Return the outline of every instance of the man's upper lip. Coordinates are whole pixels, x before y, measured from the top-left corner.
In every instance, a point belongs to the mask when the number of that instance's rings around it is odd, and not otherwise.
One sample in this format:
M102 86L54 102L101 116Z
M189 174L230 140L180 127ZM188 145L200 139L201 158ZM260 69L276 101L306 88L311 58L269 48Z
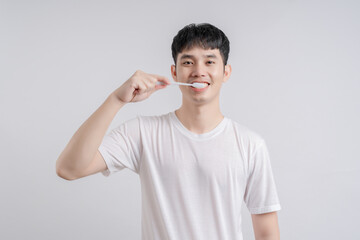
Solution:
M195 80L191 82L191 84L194 83L204 83L211 84L207 81Z

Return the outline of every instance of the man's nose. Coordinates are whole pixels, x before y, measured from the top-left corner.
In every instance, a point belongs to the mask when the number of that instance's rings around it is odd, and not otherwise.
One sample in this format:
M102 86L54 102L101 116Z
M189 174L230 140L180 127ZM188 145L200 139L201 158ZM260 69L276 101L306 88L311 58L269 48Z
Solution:
M206 77L206 73L205 66L202 64L196 63L198 64L196 64L193 66L192 77Z

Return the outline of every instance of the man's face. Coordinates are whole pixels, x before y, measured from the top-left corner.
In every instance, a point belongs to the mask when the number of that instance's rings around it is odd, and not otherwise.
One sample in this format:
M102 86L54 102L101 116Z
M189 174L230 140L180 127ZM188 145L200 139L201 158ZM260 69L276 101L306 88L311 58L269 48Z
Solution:
M222 83L226 82L230 76L231 72L231 65L226 65L224 70L224 64L219 49L210 49L206 50L200 47L194 47L178 54L176 66L172 65L171 69L173 78L176 82L190 83L197 82L203 82L209 84L205 88L199 89L187 86L180 86L184 98L189 101L200 104L208 103L218 99Z

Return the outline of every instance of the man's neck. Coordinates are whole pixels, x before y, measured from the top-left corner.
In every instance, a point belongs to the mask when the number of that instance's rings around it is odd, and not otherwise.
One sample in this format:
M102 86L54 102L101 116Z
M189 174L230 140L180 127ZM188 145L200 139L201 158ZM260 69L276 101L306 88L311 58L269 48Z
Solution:
M219 101L216 101L211 104L197 105L183 101L182 105L179 109L175 111L176 116L180 121L188 130L197 134L201 134L204 133L209 132L215 128L224 118L220 110Z

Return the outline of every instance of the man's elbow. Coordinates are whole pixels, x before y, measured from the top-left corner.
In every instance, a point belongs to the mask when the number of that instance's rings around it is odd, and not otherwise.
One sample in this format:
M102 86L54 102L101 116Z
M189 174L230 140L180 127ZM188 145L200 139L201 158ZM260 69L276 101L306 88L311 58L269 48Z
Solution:
M72 174L71 173L71 172L67 170L63 167L61 167L58 163L56 166L56 173L59 177L64 179L70 181L78 179L79 178L74 176L76 175Z

